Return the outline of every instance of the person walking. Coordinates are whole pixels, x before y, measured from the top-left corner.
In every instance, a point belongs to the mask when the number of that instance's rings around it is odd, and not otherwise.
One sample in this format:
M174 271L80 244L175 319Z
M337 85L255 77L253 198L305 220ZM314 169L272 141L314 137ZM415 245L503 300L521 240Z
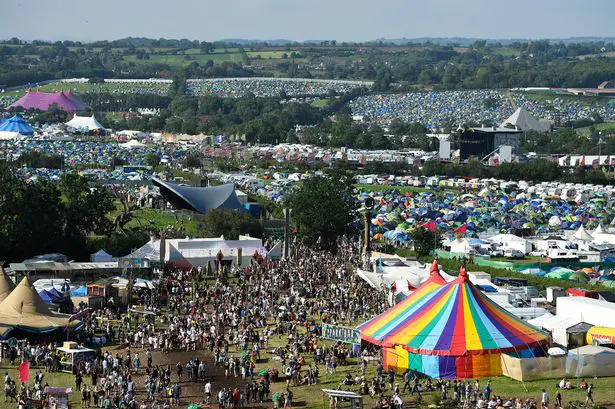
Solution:
M560 390L558 390L556 394L555 401L555 408L557 409L561 409L562 407L562 398Z
M591 401L592 404L594 404L593 393L594 384L590 384L587 389L586 394L585 406L587 406L590 401Z
M549 407L549 396L548 392L544 389L542 390L541 405L542 409L548 409Z

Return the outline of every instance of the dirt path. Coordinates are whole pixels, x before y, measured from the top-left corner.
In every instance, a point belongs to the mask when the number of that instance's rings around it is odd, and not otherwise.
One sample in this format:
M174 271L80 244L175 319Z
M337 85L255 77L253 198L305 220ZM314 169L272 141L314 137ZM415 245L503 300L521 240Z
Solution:
M212 401L216 400L216 395L221 388L227 388L244 387L246 383L245 379L225 376L223 367L214 365L214 355L208 350L198 350L194 351L174 351L167 353L163 353L159 351L154 352L152 356L153 360L153 364L165 369L168 364L172 370L171 381L176 382L178 378L174 369L179 361L184 365L190 360L197 358L205 363L206 367L206 379L211 380L212 386ZM190 403L197 403L204 400L204 381L188 382L186 373L184 370L183 380L180 384L181 388L181 407L185 407ZM133 373L133 379L136 385L136 397L138 401L146 399L147 395L145 388L145 370L142 368L137 375ZM125 348L114 347L104 349L114 354L117 353L124 355L127 352ZM145 361L145 350L138 348L131 348L131 355L138 351L142 358L142 362ZM270 407L268 404L251 404L246 406L253 408Z

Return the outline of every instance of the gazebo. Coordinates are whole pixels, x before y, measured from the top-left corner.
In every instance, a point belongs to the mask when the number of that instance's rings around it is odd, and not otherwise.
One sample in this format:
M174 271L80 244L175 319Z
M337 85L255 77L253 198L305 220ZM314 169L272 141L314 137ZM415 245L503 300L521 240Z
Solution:
M431 278L405 300L382 314L359 326L363 340L382 347L385 367L401 372L410 369L438 379L457 379L496 376L502 373L500 358L501 353L513 353L522 356L534 356L538 349L548 344L548 334L519 319L488 298L470 281L465 267L461 267L459 277L450 283L436 284Z

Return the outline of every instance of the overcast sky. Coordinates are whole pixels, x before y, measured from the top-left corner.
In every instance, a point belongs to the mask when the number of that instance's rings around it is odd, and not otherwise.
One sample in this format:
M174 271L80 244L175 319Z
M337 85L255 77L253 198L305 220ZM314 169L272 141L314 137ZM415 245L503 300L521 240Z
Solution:
M217 0L8 0L2 7L3 22L0 26L0 38L18 37L29 40L108 40L126 37L183 38L211 41L223 38L313 40L363 41L379 38L454 37L491 38L563 38L581 36L615 36L613 21L615 14L615 0Z

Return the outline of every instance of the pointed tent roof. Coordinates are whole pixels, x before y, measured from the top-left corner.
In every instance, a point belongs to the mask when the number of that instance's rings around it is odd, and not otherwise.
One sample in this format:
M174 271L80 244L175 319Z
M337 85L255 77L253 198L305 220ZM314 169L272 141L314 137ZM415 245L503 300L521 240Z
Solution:
M72 119L64 124L71 128L79 130L87 130L87 132L98 130L106 131L105 129L96 119L94 115L90 116L78 116L75 114Z
M92 254L91 253L90 259L91 257L92 262L109 262L114 261L114 259L112 255L108 253L103 249L102 249L98 251Z
M501 127L505 127L506 124L510 124L515 126L519 129L525 131L530 130L534 130L540 132L548 132L550 129L547 124L540 122L536 119L526 110L522 108L518 108L512 115L501 124Z
M1 302L15 289L15 285L11 279L6 274L3 268L1 266L0 269L0 302Z
M604 233L604 229L602 223L600 223L592 233L593 234L599 234Z
M421 297L435 288L446 284L446 280L440 275L438 262L435 258L430 269L429 278L418 287L418 288L402 301L383 313L360 325L359 328L362 334L370 333L376 330L397 316L404 311L406 307L414 297Z
M521 350L547 343L549 338L547 333L519 319L492 301L470 282L467 272L463 266L457 279L447 284L424 289L422 287L406 299L388 311L360 326L362 338L375 344L387 347L400 346L410 352L428 355L464 356L468 354L483 354L493 352L509 352Z
M188 270L192 268L192 265L173 245L169 244L169 248L170 252L169 257L169 262L175 267L181 269Z
M21 116L17 114L5 121L0 125L0 132L8 132L17 133L21 135L30 136L34 134L34 130Z
M9 106L12 107L21 107L25 109L37 109L43 111L48 110L50 106L56 104L61 109L67 112L73 112L87 109L87 105L74 96L70 91L66 92L50 92L28 91L24 96Z
M20 283L0 304L0 325L16 327L24 330L37 332L42 331L48 331L67 326L69 323L68 315L58 314L50 310L48 305L44 302L31 284L28 278L25 277Z
M582 224L577 231L573 234L573 237L578 240L585 241L589 241L593 240L593 238L586 230Z

